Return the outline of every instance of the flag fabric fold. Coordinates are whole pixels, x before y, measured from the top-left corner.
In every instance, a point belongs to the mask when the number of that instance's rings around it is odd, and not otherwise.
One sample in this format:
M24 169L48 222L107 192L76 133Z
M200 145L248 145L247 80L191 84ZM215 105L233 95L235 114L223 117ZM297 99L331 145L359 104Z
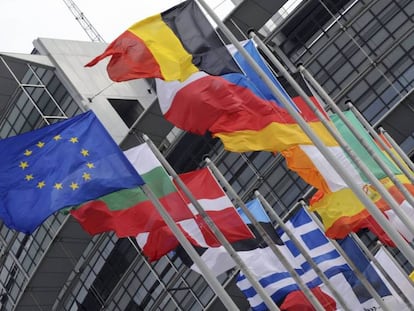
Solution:
M169 82L156 79L157 91L159 95L159 103L165 118L179 128L197 134L203 134L208 131L221 140L226 150L236 152L259 151L280 151L298 144L313 144L307 136L284 107L273 97L268 93L270 92L263 82L258 83L255 76L252 81L249 76L238 73L232 73L214 77L203 72L197 72L184 82L176 81ZM302 110L311 127L323 140L328 146L335 145L333 138L327 133L320 121L316 120L314 115L303 102L299 102L300 106L296 108ZM243 71L248 68L246 64L240 63ZM250 46L251 41L246 44Z
M239 68L223 45L215 31L195 1L187 0L163 12L140 21L130 27L110 44L103 53L86 64L87 67L93 66L107 57L111 57L107 67L108 76L114 81L124 81L141 78L158 78L168 81L178 80L184 81L192 74L201 70L213 75L219 75L231 72L238 72Z
M29 132L16 136L0 140L0 153L2 160L0 167L0 179L4 181L0 186L0 217L9 228L25 233L30 234L50 216L55 212L69 206L76 205L122 189L136 188L144 183L142 179L91 110L72 118Z
M180 178L200 204L205 212L211 219L229 242L235 242L246 239L252 238L252 233L240 217L232 203L208 168L203 168L191 172L180 174ZM177 221L177 224L186 236L195 247L220 247L220 243L217 238L182 190L177 185L177 188L186 206L193 217ZM170 250L178 246L178 240L172 238L174 233L165 225L158 229L148 232L143 232L137 235L137 242L151 261L159 258L159 256L151 255L157 253L160 245L153 242L162 241L163 239L174 240L176 244Z
M304 209L299 209L286 223L286 225L299 241L322 271L328 278L332 286L344 297L346 297L346 303L351 310L374 310L380 307L361 283L354 272L343 258L329 241L317 225L310 217ZM393 307L398 306L405 310L399 298L393 295L383 279L376 271L356 244L352 238L348 237L338 241L341 246L350 259L365 276L380 296L389 307ZM294 256L296 261L301 265L303 273L301 276L304 281L315 286L320 286L321 290L334 298L327 287L311 269L309 264L285 234L281 234L281 238L291 251Z
M350 232L357 232L363 228L367 228L376 235L385 244L391 246L396 246L374 219L359 200L355 200L355 195L348 189L344 189L336 193L324 192L321 190L316 193L310 202L311 210L316 211L321 217L325 227L327 236L334 238L343 238ZM355 153L390 193L405 212L409 215L414 216L414 210L391 180L362 145L359 141L337 115L333 114L331 118L339 133L352 149ZM400 180L410 193L414 195L414 187L391 160L387 158L365 130L352 111L347 111L343 113L347 119L358 132L367 142L378 157L385 163L396 178ZM354 180L359 180L366 184L362 187L366 193L377 206L391 222L400 233L410 241L413 237L409 231L390 208L387 203L380 195L375 188L366 183L369 181L363 173L356 169L358 176L354 176ZM347 156L342 161L348 161Z

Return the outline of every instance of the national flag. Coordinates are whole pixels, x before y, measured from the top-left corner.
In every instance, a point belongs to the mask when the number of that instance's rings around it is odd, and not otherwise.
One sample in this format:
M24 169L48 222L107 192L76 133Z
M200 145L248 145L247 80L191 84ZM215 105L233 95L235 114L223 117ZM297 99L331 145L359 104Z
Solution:
M200 204L204 210L229 242L235 242L246 239L252 238L252 233L238 214L234 206L211 172L209 168L203 168L191 172L180 174L180 178ZM180 194L193 217L179 220L176 222L193 245L197 247L218 247L221 245L201 216L182 190L178 187ZM173 234L166 225L165 225L156 230L141 233L137 235L137 242L142 248L145 254L152 260L158 259L159 256L151 256L148 254L156 254L166 239L175 241L175 247L178 247L178 241L174 238Z
M135 188L143 184L143 180L135 170L92 111L88 111L69 119L29 132L16 136L0 140L0 155L2 160L0 166L0 217L9 228L25 233L30 234L48 218L53 213L66 207L82 203L121 189Z
M168 81L178 80L183 82L192 74L198 71L203 71L213 75L220 75L231 72L239 72L238 67L224 46L210 23L195 1L187 0L165 11L138 22L130 27L109 45L103 53L92 60L85 66L93 66L106 57L111 57L107 69L109 77L114 81L123 81L141 78L158 78Z
M304 209L300 209L289 220L286 225L295 236L324 273L328 278L332 286L344 297L346 297L346 303L351 310L371 310L368 308L379 308L378 304L371 296L351 269L344 259L336 250L316 224L310 217ZM387 287L382 279L375 271L365 256L350 236L338 242L353 262L373 286L385 302L387 304L391 306L398 302ZM309 284L319 285L322 290L330 295L329 289L322 283L303 256L289 239L286 234L281 234L281 238L294 255L296 260L301 266L304 272L300 277Z
M208 131L223 142L225 149L234 152L259 151L279 151L298 144L312 144L312 142L290 115L287 110L273 100L269 100L253 82L246 75L235 73L219 76L212 76L202 72L197 72L183 83L176 81L168 82L157 79L156 84L160 107L166 119L181 129L200 135ZM328 145L336 144L330 135L326 135L326 131L321 123L318 121L309 123L312 128L323 140ZM309 119L313 117L309 114Z

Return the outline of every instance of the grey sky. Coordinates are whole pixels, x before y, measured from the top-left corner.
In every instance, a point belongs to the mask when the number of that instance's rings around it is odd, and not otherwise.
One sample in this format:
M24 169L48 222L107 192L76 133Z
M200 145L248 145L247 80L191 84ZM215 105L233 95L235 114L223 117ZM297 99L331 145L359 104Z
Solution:
M39 37L66 39L86 41L90 40L63 0L0 0L0 27L1 31L0 52L30 53L33 48L32 41ZM150 1L140 0L120 0L116 1L100 0L73 0L99 33L109 43L135 22L168 9L182 0L154 0ZM223 2L230 2L230 0L208 0L210 7L219 9L223 6Z

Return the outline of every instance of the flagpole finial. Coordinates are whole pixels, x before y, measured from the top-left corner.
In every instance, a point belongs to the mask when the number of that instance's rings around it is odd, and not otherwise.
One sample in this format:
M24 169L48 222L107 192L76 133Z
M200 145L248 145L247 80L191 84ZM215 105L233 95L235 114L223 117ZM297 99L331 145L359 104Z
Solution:
M247 30L247 34L249 38L250 36L251 38L252 34L255 35L255 29L253 28L251 28Z

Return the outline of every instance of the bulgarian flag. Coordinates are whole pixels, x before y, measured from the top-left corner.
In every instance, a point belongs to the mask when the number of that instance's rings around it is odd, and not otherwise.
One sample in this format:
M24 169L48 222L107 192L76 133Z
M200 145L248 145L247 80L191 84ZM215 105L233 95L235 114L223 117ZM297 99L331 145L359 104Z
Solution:
M178 246L178 241L165 223L152 203L140 188L119 191L82 205L70 211L71 215L76 218L83 228L92 235L110 231L114 231L118 237L139 237L139 241L146 240L144 244L140 243L146 256L151 260L156 260ZM217 246L218 242L212 237L212 233L205 226L201 228L195 225L202 223L180 191L176 187L162 165L150 149L148 145L145 143L124 152L126 156L141 175L143 180L151 189L167 211L176 222L181 224L182 228L188 228L185 232L193 243L198 243L202 241L211 246ZM213 219L230 242L252 237L251 232L238 215L230 201L225 195L229 203L229 209L213 206L211 212ZM204 184L199 187L204 187L214 195L215 188L208 187ZM206 206L215 202L208 201L211 196L207 198ZM228 217L232 217L230 222L224 222ZM192 191L198 190L192 187Z

